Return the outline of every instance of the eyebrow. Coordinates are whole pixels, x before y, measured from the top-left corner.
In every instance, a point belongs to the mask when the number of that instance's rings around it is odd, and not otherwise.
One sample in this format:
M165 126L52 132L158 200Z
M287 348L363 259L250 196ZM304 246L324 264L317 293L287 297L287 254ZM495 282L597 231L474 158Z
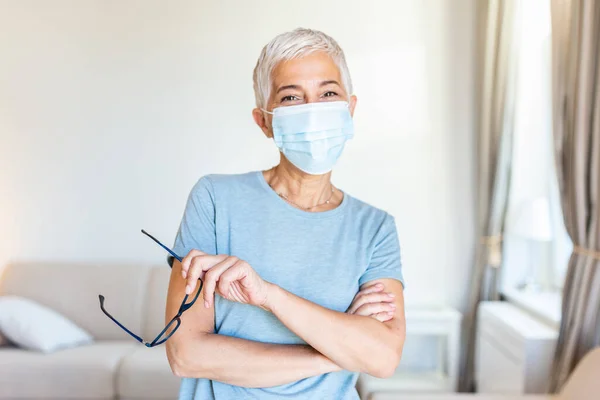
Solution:
M339 86L342 86L335 80L328 80L320 83L320 87L322 87L331 84L335 84Z
M298 85L292 84L290 85L286 85L279 88L276 93L278 93L284 90L290 89L294 89L298 90L302 88ZM342 86L335 80L325 80L327 81L323 81L318 85L321 87L331 84L335 84L339 86Z
M300 87L301 86L292 84L293 85L286 85L279 88L276 93L278 93L284 90L291 89L300 89Z

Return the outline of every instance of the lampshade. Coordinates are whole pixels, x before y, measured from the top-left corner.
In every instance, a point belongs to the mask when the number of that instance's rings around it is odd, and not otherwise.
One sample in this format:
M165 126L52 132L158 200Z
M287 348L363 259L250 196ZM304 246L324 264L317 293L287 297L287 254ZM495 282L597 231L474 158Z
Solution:
M544 197L540 197L535 199L523 202L518 208L513 218L510 222L508 232L527 239L539 241L548 241L552 240L553 233L552 228L549 201Z

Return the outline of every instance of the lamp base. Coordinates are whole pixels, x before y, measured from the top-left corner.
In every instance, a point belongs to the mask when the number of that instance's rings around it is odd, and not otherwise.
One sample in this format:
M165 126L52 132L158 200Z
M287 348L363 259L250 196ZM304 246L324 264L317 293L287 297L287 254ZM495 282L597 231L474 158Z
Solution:
M541 291L542 289L541 285L539 283L532 281L526 281L522 283L518 285L517 284L517 289L524 292L534 292L536 293Z

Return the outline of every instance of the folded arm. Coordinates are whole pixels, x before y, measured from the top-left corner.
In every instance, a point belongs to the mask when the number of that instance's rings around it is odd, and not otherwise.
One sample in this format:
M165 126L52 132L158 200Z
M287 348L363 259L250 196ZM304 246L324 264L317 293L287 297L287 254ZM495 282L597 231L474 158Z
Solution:
M188 340L171 340L167 342L168 356L173 372L180 377L204 378L244 387L269 387L294 382L305 378L339 370L337 366L315 350L309 346L299 345L280 345L260 343L216 334L202 334Z
M192 250L182 261L182 275L186 282L186 293L191 294L197 287L198 277L204 281L203 290L204 306L206 310L212 310L215 295L220 295L228 300L260 307L271 312L288 328L318 352L343 369L364 373L383 378L392 375L400 361L405 335L405 321L402 283L394 279L370 279L361 288L379 281L394 297L395 313L392 319L382 322L368 316L343 313L327 309L291 293L272 283L263 280L247 262L234 256L206 254L198 250Z
M202 306L204 301L202 292L196 304L182 315L182 325L178 330L166 343L167 354L170 365L175 375L182 377L204 378L244 387L269 387L294 382L301 379L329 372L340 370L338 366L310 346L269 344L220 335L214 333L214 307L206 308ZM168 322L176 314L184 295L186 281L182 278L180 262L175 261L168 291L166 318Z
M402 283L393 279L381 279L377 281L384 284L387 292L393 293L396 312L391 320L382 322L370 317L343 313L330 310L290 293L275 285L270 284L264 307L273 313L281 322L315 349L344 369L365 373L378 377L388 377L393 374L400 360L405 337L405 326L403 292ZM370 282L362 286L374 283Z

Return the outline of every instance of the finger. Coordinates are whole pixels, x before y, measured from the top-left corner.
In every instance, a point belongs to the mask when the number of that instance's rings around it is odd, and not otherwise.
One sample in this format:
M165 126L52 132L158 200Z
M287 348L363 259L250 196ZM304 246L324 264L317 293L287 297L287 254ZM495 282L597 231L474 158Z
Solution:
M381 292L383 289L383 284L377 283L365 287L357 293L352 300L352 302L346 311L347 313L351 313L350 310L354 311L365 302L361 301L362 297L368 294L373 293Z
M187 271L186 294L193 293L197 285L198 279L204 279L205 271L210 270L213 266L217 264L227 257L223 255L203 255L195 256L192 260L188 272Z
M186 294L192 293L195 288L197 281L203 273L202 269L206 262L205 258L206 256L199 255L192 258L189 264L188 270L185 274L186 278L186 289L185 287Z
M357 310L353 313L357 315L368 316L382 312L394 312L396 308L395 304L391 303L368 303L356 309Z
M380 291L384 290L384 285L380 283L376 283L365 287L359 291L357 295L363 295L376 292L380 292Z
M229 295L231 291L231 288L235 286L231 284L236 281L237 281L243 277L243 261L238 259L231 268L230 268L221 275L219 282L219 290L221 294ZM241 294L239 290L237 291Z
M208 308L213 304L215 290L217 283L221 277L223 273L233 266L239 259L233 256L229 256L219 263L216 264L205 273L203 285L205 307Z
M187 275L190 265L194 257L201 255L202 255L206 254L196 249L192 249L182 260L181 262L182 270L182 275L185 280Z
M359 297L355 299L350 308L347 312L352 314L359 308L365 304L372 303L393 302L395 296L393 293L381 292L374 293L370 293Z
M239 285L234 282L230 286L230 297L236 301L247 304L249 301L248 297L243 293L241 291L239 287Z
M381 312L370 316L380 321L381 322L385 322L390 320L393 319L393 313L385 312Z
M385 289L384 288L383 284L375 284L364 288L357 293L353 301L356 301L365 296L372 293L377 293L381 292Z
M357 293L354 299L353 298L353 302L359 302L362 304L366 303L364 302L369 302L369 297L367 297L365 301L365 296L368 296L374 293L382 293L385 287L381 284L376 284L363 289Z

